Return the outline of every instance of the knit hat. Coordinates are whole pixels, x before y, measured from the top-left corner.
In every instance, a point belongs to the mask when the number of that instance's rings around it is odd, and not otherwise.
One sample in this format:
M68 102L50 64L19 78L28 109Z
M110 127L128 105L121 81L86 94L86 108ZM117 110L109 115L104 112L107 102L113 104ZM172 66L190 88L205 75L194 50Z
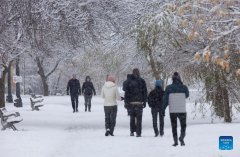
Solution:
M182 82L181 79L181 78L178 72L174 72L174 76L173 74L172 79L173 81L177 81Z
M161 80L156 80L155 82L155 86L162 87L162 85L163 81Z
M115 83L115 79L114 76L110 75L108 75L107 81L111 81L111 82Z

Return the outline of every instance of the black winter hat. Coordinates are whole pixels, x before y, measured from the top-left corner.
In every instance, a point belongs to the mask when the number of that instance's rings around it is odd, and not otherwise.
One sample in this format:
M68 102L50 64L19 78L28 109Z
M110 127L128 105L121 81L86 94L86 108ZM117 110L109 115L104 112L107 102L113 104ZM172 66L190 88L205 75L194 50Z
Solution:
M181 78L178 72L174 72L174 76L173 74L172 79L173 81L177 81L182 82L181 79Z

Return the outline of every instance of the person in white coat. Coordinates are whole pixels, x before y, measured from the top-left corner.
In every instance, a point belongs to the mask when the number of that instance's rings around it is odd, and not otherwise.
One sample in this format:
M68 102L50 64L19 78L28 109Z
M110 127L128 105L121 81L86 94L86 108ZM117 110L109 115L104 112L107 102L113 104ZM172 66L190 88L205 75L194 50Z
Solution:
M104 103L105 121L105 127L106 131L105 136L110 136L108 135L114 136L114 134L113 134L116 122L117 112L117 100L121 100L121 98L117 87L115 83L115 79L113 76L109 75L107 78L107 80L102 88L102 90L101 95L103 99L104 97Z

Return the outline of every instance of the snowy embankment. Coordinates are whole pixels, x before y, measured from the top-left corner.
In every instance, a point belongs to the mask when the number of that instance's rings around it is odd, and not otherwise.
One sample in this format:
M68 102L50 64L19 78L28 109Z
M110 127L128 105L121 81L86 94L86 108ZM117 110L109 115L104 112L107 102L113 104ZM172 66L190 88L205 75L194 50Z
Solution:
M10 130L0 131L0 139L1 143L0 152L1 157L88 157L151 157L161 156L164 157L240 157L240 118L235 116L233 124L225 124L220 120L215 120L211 123L210 113L206 113L206 118L202 119L201 115L196 115L192 112L194 108L192 103L188 103L188 121L186 140L185 138L186 146L184 147L179 146L175 148L171 146L173 142L168 111L166 112L165 121L165 135L162 137L154 137L150 110L147 106L143 114L143 129L141 138L129 137L129 118L123 106L123 102L119 102L117 121L114 137L105 137L104 123L103 100L99 97L93 97L92 104L92 113L84 112L83 97L80 97L79 113L72 113L69 96L65 96L45 97L45 106L39 111L31 111L29 97L25 96L23 99L24 108L14 108L12 104L7 104L6 109L19 111L24 120L15 126L20 130L16 132ZM220 151L218 148L218 138L223 135L229 135L234 137L234 150L230 151Z

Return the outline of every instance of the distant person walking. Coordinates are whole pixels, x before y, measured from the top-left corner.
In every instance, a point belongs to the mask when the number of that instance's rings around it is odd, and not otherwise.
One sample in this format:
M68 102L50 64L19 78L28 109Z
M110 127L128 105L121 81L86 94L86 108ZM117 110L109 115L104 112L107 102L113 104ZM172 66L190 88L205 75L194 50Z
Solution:
M82 88L82 92L84 96L85 104L85 113L87 110L87 108L90 113L91 111L91 101L93 94L96 95L96 92L92 82L91 83L91 79L90 76L86 76L85 82L83 84Z
M102 90L101 95L103 99L104 97L104 103L105 121L105 127L106 131L105 136L110 136L108 135L114 136L114 129L116 124L117 110L117 101L115 100L121 100L121 98L117 87L115 83L115 79L113 76L109 75L108 76L107 80L102 88Z
M183 85L179 74L176 71L172 77L173 84L167 86L165 92L164 96L165 108L169 105L170 118L171 120L172 131L174 142L173 146L177 146L178 144L177 124L177 119L180 119L181 131L179 139L181 146L185 146L184 138L186 134L186 120L187 116L186 107L186 98L190 97L189 96L189 91L187 87L188 86Z
M147 98L147 89L146 85L145 80L140 77L140 74L138 69L136 68L137 69L133 69L133 74L129 76L131 77L129 79L126 83L125 94L124 101L125 99L125 104L129 104L130 120L130 136L134 136L134 132L136 132L136 137L141 137L142 129L142 118L143 108L147 107L146 106Z
M156 137L160 134L160 136L163 136L164 134L164 122L165 110L163 102L163 96L164 92L162 88L162 81L160 80L156 80L155 85L155 89L150 92L148 98L148 102L149 106L151 109L153 125L153 128L155 133L155 137ZM158 129L158 116L159 118L159 125L160 127ZM159 131L160 129L160 132Z
M78 98L80 94L81 96L81 88L80 83L78 79L76 79L76 74L73 74L72 80L71 78L69 81L67 87L67 95L69 95L69 91L70 91L71 101L72 103L73 113L76 112L78 112Z

